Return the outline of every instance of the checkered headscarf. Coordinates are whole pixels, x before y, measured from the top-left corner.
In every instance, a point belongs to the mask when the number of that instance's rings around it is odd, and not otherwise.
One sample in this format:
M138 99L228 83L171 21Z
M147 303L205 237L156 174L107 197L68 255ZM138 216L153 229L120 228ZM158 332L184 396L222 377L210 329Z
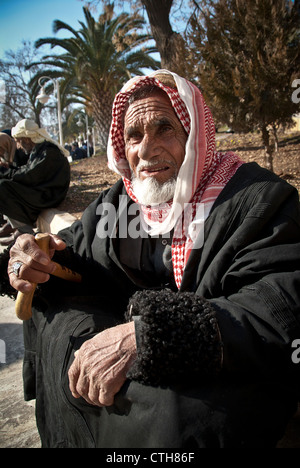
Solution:
M108 146L108 160L110 168L121 175L128 194L138 204L131 185L131 172L125 156L125 147L123 129L123 116L127 101L133 92L146 85L154 85L164 90L168 96L176 114L188 135L185 158L179 171L173 201L158 206L150 207L141 206L141 216L147 231L150 236L168 233L174 228L172 247L173 268L176 284L180 288L184 268L187 262L195 241L195 236L192 231L196 231L198 236L214 202L221 191L242 163L238 156L232 153L217 153L215 145L215 129L212 116L199 89L190 82L173 73L164 70L160 70L148 76L136 77L130 80L117 95L114 101L112 115L112 121ZM162 83L162 74L171 75L176 83L176 90ZM188 217L188 226L185 224Z

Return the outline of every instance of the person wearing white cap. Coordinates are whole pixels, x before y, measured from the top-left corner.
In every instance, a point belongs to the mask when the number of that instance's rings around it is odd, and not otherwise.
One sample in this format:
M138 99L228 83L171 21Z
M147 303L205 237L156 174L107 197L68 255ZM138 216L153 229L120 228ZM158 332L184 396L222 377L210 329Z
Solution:
M22 119L11 131L12 137L16 140L20 148L24 150L29 156L27 164L16 168L12 167L0 173L0 212L8 221L0 230L0 245L8 245L12 242L22 233L32 231L38 216L43 209L54 207L58 206L64 199L68 191L70 180L70 169L66 150L53 140L46 130L38 126L35 122L28 119Z

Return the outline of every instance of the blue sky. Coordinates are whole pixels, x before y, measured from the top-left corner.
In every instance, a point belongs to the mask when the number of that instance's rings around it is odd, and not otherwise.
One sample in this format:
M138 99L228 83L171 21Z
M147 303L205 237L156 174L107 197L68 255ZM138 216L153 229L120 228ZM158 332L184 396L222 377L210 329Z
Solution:
M79 28L78 20L84 21L84 17L83 10L84 2L79 0L0 0L0 59L4 59L4 51L9 49L16 50L22 46L22 40L30 40L33 42L40 38L54 36L52 29L53 20L59 19L67 23L76 29ZM66 31L62 31L55 37L66 37ZM93 16L97 17L97 13L93 13Z

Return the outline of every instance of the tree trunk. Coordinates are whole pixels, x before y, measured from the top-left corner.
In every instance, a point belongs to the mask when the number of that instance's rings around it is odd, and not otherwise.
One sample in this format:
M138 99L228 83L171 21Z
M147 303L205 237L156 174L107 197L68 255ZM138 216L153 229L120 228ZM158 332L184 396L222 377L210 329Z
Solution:
M278 152L279 144L277 129L277 126L274 124L272 128L273 128L273 131L275 143L275 150L276 154Z
M182 51L184 48L184 41L181 35L173 31L169 20L169 16L173 0L160 0L159 2L156 0L141 0L146 9L153 37L156 43L156 45L161 57L161 63L162 67L171 71L183 74L183 70L184 60L182 60Z
M270 144L270 139L269 130L268 130L266 125L263 125L262 129L262 137L265 148L265 165L268 170L273 171L273 152L272 148Z
M100 150L106 152L109 133L111 122L111 118L112 105L113 101L110 90L107 92L101 92L101 99L99 99L99 96L93 96L91 102L91 108L93 117L95 121L98 132L99 141L100 145Z
M35 117L35 122L39 125L37 126L41 127L41 121L40 116L41 112L35 108L33 108L34 115Z

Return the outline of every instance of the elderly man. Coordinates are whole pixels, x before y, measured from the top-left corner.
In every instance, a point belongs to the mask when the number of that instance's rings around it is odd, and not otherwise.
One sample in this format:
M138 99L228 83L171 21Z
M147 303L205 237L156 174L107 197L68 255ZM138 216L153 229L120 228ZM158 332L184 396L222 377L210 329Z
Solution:
M0 172L0 213L8 218L8 222L0 229L0 244L9 245L20 233L31 232L39 213L44 209L58 206L64 199L68 191L70 180L70 170L66 152L58 143L51 139L50 135L31 120L23 119L11 131L12 135L22 150L29 155L27 163L20 167L9 167L5 170Z
M82 219L50 240L50 258L36 247L34 238L28 235L20 236L11 250L8 270L11 286L25 293L31 291L31 282L41 283L35 300L32 319L24 322L26 352L24 362L25 399L36 398L37 423L44 447L120 447L181 448L193 450L198 447L274 447L296 409L299 389L299 368L292 358L294 340L300 337L300 276L299 272L300 236L299 198L296 190L273 174L253 163L245 164L233 153L216 153L213 120L200 92L194 85L173 73L161 70L147 77L137 77L129 81L115 98L108 150L109 165L123 177L118 183L99 197L85 212ZM82 285L76 287L50 276L54 268L52 259L82 273Z

